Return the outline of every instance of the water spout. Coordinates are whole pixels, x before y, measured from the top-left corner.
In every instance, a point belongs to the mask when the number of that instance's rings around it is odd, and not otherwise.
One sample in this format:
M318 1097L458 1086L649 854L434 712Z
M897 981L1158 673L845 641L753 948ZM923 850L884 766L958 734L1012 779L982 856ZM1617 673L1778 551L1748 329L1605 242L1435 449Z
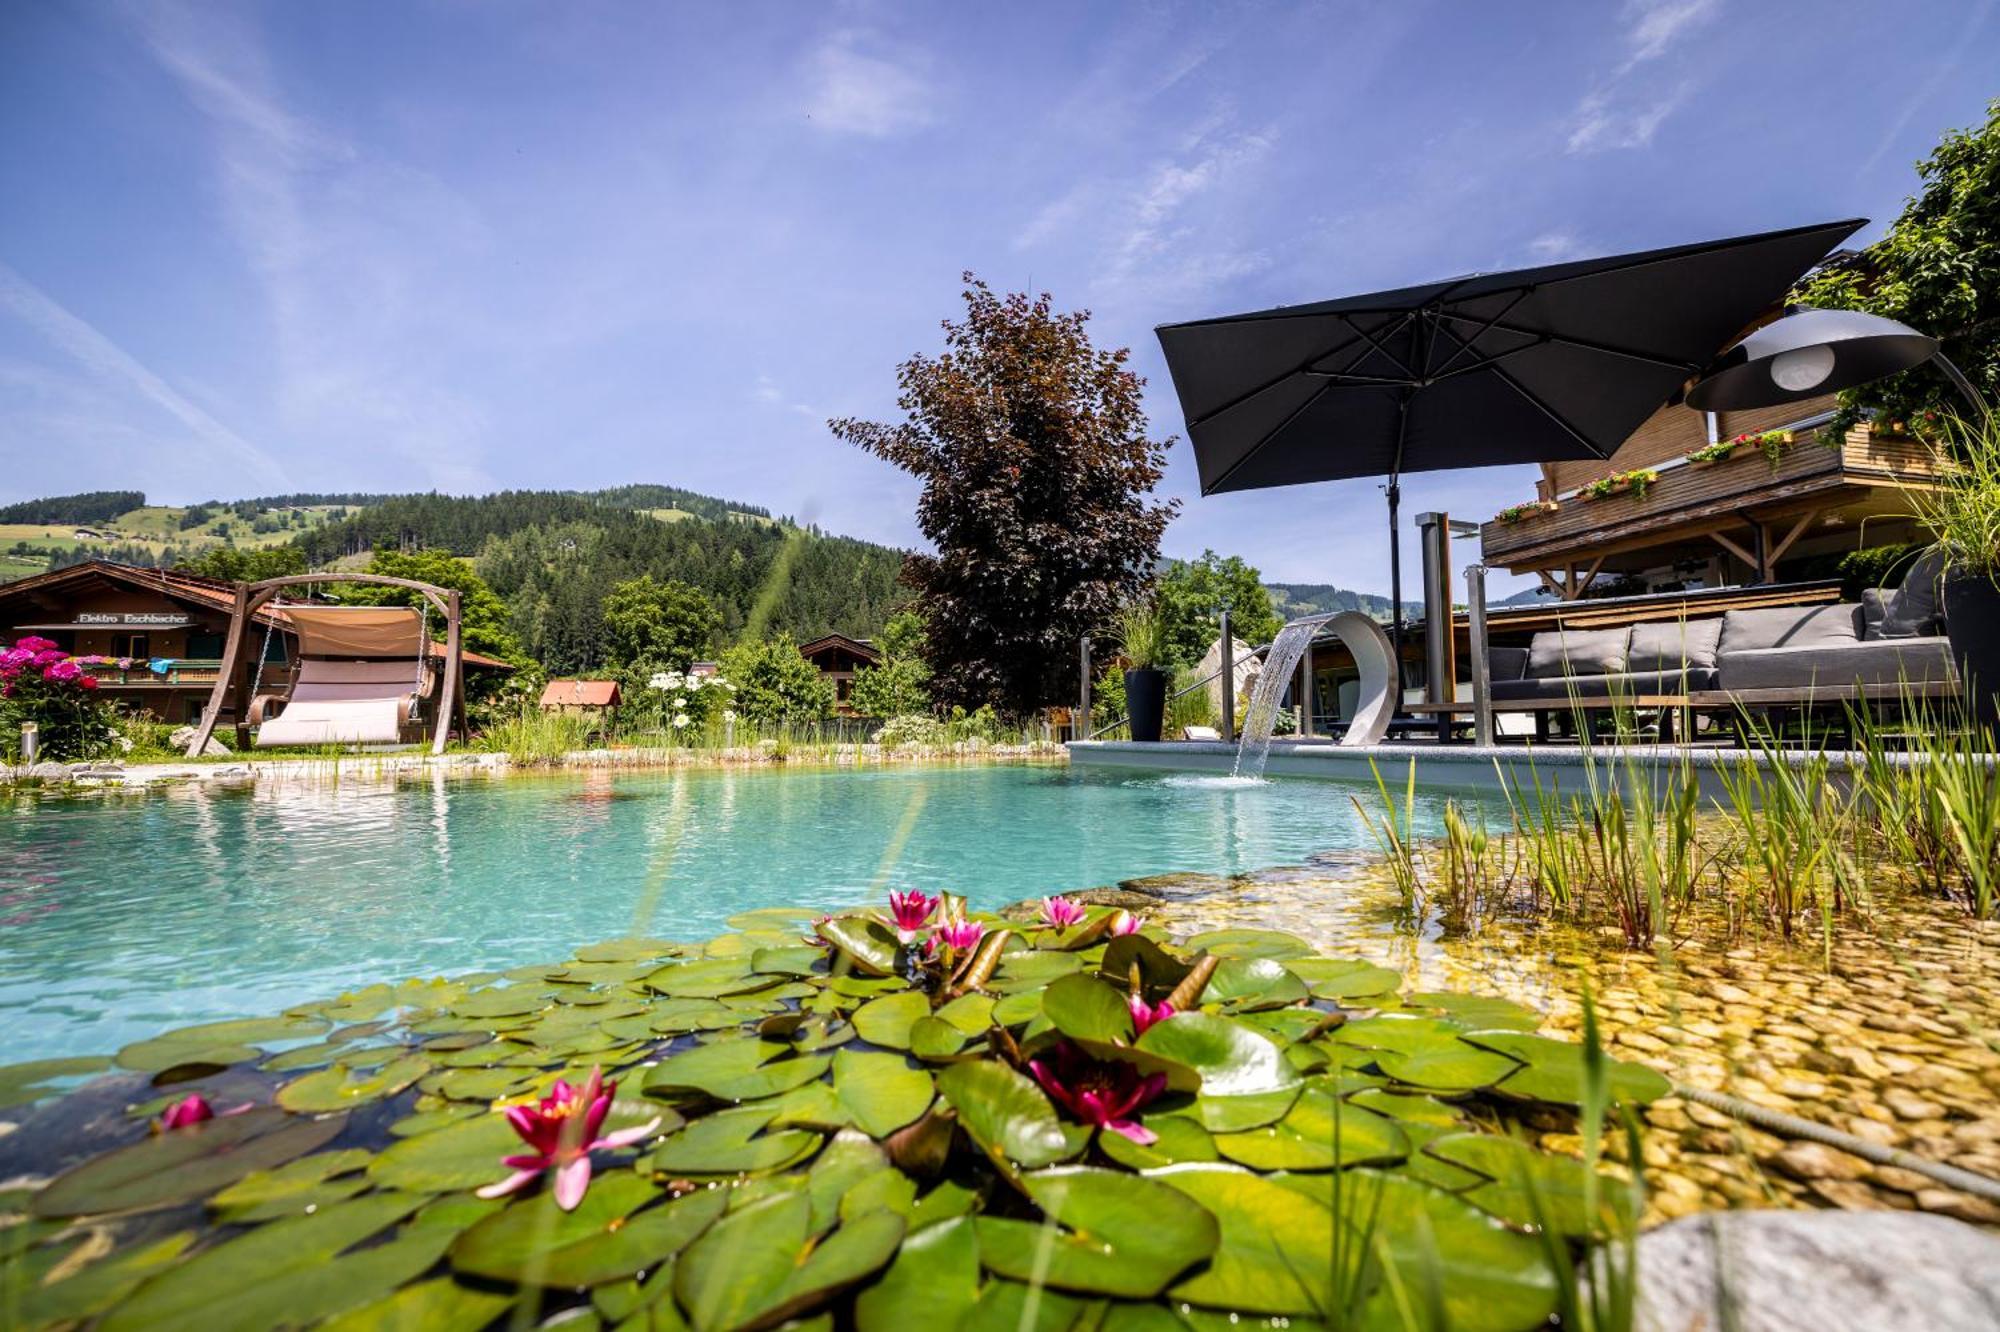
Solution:
M1280 702L1310 641L1324 624L1336 617L1333 613L1291 620L1277 634L1266 654L1263 668L1256 679L1245 713L1233 774L1239 778L1262 778Z

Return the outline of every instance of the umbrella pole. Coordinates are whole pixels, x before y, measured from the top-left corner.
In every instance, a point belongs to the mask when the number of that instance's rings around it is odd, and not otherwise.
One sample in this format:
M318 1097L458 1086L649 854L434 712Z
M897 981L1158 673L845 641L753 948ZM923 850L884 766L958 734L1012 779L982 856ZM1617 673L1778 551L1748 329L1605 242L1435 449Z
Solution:
M1403 600L1401 593L1399 512L1400 498L1400 473L1406 441L1410 392L1407 388L1399 393L1397 431L1394 457L1386 491L1389 517L1392 596L1391 633L1392 650L1391 671L1392 689L1390 715L1392 719L1402 713L1404 700L1402 655L1404 624Z

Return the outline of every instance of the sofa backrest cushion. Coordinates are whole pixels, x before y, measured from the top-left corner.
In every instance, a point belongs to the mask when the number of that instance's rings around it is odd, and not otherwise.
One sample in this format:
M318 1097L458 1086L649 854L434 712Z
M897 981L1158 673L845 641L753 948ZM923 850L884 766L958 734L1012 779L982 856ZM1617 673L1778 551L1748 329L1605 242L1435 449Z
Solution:
M1627 669L1631 673L1654 672L1677 672L1690 667L1707 669L1715 667L1722 631L1721 616L1702 619L1643 624L1632 627Z
M1491 680L1516 680L1525 678L1530 656L1529 648L1499 646L1489 649L1489 671Z
M1932 636L1942 632L1941 582L1944 570L1944 555L1934 550L1926 553L1911 565L1900 586L1884 598L1881 622L1870 627L1869 637L1887 639Z
M1727 611L1723 618L1720 653L1774 648L1813 647L1860 640L1861 607L1851 602L1811 607L1782 607Z
M1527 674L1529 678L1579 677L1620 674L1625 671L1631 632L1629 626L1613 629L1549 631L1535 634L1531 641Z

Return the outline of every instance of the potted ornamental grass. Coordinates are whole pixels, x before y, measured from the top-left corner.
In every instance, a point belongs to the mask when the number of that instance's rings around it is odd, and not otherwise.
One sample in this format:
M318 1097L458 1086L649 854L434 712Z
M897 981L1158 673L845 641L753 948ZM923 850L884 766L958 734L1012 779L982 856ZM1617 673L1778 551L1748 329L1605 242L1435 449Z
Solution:
M1945 556L1942 595L1947 634L1974 718L1988 725L2000 724L2000 428L1990 415L1979 423L1953 422L1946 431L1944 443L1934 453L1936 478L1933 490L1911 492L1920 517L1936 536L1936 548Z
M1166 646L1164 621L1155 606L1149 602L1132 605L1122 612L1118 628L1130 734L1134 741L1157 742L1161 737L1164 716L1167 675L1162 666Z

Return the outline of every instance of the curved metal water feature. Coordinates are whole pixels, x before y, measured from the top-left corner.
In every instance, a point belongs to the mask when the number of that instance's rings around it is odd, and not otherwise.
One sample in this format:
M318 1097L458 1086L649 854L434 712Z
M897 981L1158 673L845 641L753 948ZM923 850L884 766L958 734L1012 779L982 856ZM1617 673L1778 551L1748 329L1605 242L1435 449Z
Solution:
M1360 674L1356 709L1339 744L1346 746L1378 744L1387 732L1394 709L1394 656L1391 642L1375 619L1356 611L1299 618L1287 623L1273 640L1247 706L1234 768L1235 777L1260 777L1265 766L1278 708L1308 644L1325 628L1344 643L1351 652Z

